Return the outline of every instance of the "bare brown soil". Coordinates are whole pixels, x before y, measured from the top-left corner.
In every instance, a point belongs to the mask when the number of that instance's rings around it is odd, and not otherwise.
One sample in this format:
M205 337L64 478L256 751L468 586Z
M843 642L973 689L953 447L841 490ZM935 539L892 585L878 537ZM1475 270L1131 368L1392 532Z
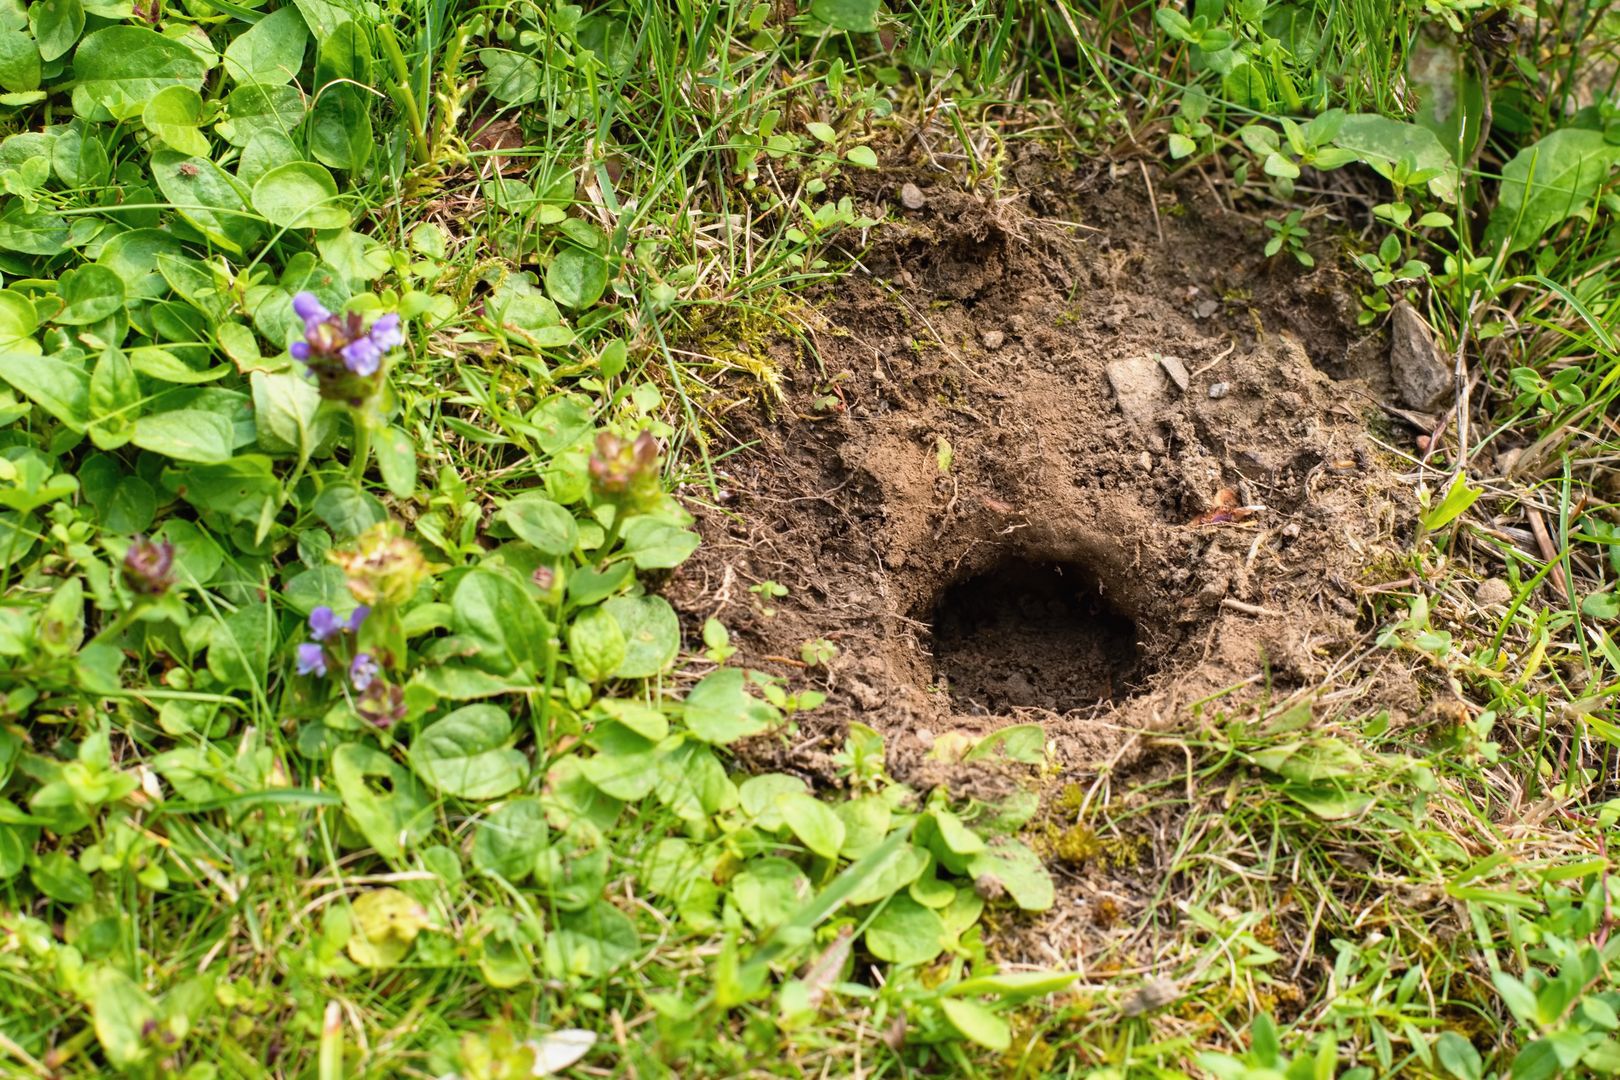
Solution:
M855 272L819 298L818 363L783 347L788 401L775 417L731 416L756 449L728 462L728 501L701 516L705 545L668 591L690 617L718 616L731 629L747 663L789 674L804 642L826 638L842 650L824 677L831 701L812 721L791 765L809 773L840 740L843 720L859 719L883 731L902 760L949 731L977 734L1031 718L1044 724L1070 770L1119 761L1132 734L1181 722L1189 705L1238 683L1264 683L1272 691L1314 681L1357 635L1358 582L1396 522L1388 478L1366 433L1389 389L1383 342L1354 328L1354 297L1337 271L1263 259L1258 229L1212 201L1159 190L1156 217L1134 168L1117 179L1067 177L1034 199L994 202L923 177L892 176L867 196L870 210L890 215ZM764 602L748 586L768 580L788 586L789 596ZM915 179L926 205L902 210L899 185Z

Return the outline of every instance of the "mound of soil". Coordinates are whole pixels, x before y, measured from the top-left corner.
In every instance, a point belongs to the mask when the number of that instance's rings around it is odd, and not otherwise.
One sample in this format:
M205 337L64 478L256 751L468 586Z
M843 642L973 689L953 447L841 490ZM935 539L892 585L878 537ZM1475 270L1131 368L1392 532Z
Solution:
M1396 521L1393 485L1366 433L1389 391L1383 344L1354 328L1355 299L1339 272L1263 258L1260 231L1210 198L1159 190L1156 207L1134 166L1119 178L1035 177L1028 201L989 201L925 174L889 176L865 196L870 214L889 218L854 272L817 299L816 359L781 346L788 400L774 418L736 413L729 418L757 448L726 461L728 499L700 516L705 544L666 591L695 625L713 615L729 626L747 664L805 679L795 660L805 642L827 638L841 650L824 675L830 703L804 720L805 741L772 766L827 776L816 764L841 743L843 721L856 718L884 732L896 759L917 761L943 732L983 733L1016 722L1043 722L1070 770L1120 763L1134 734L1185 721L1188 706L1243 683L1271 691L1313 681L1357 637L1358 583ZM790 593L766 603L747 587L770 579ZM921 187L921 208L904 210L898 191L908 181Z

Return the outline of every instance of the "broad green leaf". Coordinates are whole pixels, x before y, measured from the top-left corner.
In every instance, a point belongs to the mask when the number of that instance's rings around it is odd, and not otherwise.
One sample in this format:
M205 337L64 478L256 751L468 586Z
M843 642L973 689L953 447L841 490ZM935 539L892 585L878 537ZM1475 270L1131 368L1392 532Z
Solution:
M678 618L667 600L658 596L616 597L606 601L601 607L617 621L626 645L625 657L610 674L616 678L650 678L664 672L673 662L680 648L680 630Z
M696 532L678 527L660 519L648 516L638 516L628 520L623 531L623 546L638 569L666 569L679 566L695 551L701 540Z
M58 255L66 249L70 236L68 224L62 217L46 212L29 210L23 200L13 200L0 215L0 249L31 255L50 256Z
M89 420L89 400L90 374L77 364L14 348L0 354L0 377L50 415L74 431L83 431Z
M698 683L688 694L683 707L686 723L693 735L706 742L723 745L763 732L780 721L780 713L774 706L750 695L745 688L745 675L741 669L727 668L713 672Z
M0 30L0 89L13 93L23 93L37 90L40 84L42 72L41 55L33 37L16 29L5 28Z
M207 662L209 672L226 687L246 689L263 686L267 677L270 656L275 649L275 625L267 602L248 603L215 623L209 643Z
M835 859L843 846L845 835L843 822L831 807L811 795L801 792L790 792L778 797L777 804L782 819L788 828L808 849L826 859Z
M351 907L352 932L346 946L351 959L365 968L390 968L399 965L422 930L429 925L429 915L421 904L399 889L381 888L366 891L354 898Z
M869 33L877 29L875 20L881 0L812 0L809 13L832 29L846 32Z
M234 432L230 420L216 412L191 409L183 409L143 416L135 421L130 439L135 445L178 461L206 464L223 464L233 457Z
M254 371L250 378L254 404L254 417L260 449L274 453L295 453L306 460L319 440L317 429L317 415L321 402L318 388L300 373Z
M121 1069L137 1064L147 1056L152 1043L148 1036L148 1026L156 1023L160 1015L156 1005L148 994L124 973L111 966L97 968L90 977L90 1004L96 1036L111 1063Z
M472 865L481 872L498 875L512 882L521 882L534 872L537 859L550 842L549 829L544 810L539 800L534 798L521 798L504 803L480 822L474 835L472 854Z
M949 989L948 994L955 996L990 994L1006 997L1023 997L1045 995L1065 989L1078 980L1079 974L1070 972L1032 971L1030 972L1002 973L978 976L967 979Z
M451 597L452 627L460 638L476 650L471 662L496 674L509 674L521 670L535 672L543 669L549 650L550 624L541 613L530 589L501 574L486 570L473 570L462 578Z
M757 929L767 930L787 922L811 895L811 882L793 862L782 858L759 858L750 860L741 872L731 879L729 891L730 899L747 921Z
M569 660L577 674L589 683L598 684L608 678L627 656L626 641L618 623L610 613L600 607L593 607L575 615L567 630Z
M364 90L354 85L343 83L326 87L314 103L311 116L309 140L311 153L321 163L331 168L352 172L364 169L374 150L376 143L370 111L371 98Z
M1426 531L1434 531L1445 527L1467 510L1481 496L1481 489L1474 487L1468 483L1465 477L1459 474L1448 489L1443 499L1423 515L1421 519L1422 528Z
M388 426L376 434L373 444L373 451L382 477L391 494L400 499L408 498L414 493L417 479L417 458L415 444L409 435L396 426Z
M296 7L283 7L267 15L249 29L235 37L223 52L224 72L235 82L260 85L277 85L291 82L301 69L308 38L308 30Z
M397 860L430 830L434 822L431 803L417 778L385 752L361 743L345 743L335 751L332 761L333 778L346 810L365 839L384 859Z
M867 927L864 939L868 950L878 959L901 965L913 965L925 963L937 957L945 948L945 927L940 917L935 911L920 904L905 894L894 895Z
M1571 127L1553 131L1534 144L1523 149L1504 166L1497 204L1486 227L1484 248L1492 253L1505 243L1509 254L1529 249L1565 219L1583 210L1620 160L1620 146L1609 143L1602 132Z
M985 875L993 877L1020 908L1030 911L1044 911L1050 909L1055 899L1055 889L1051 878L1038 856L1022 843L1009 839L998 839L990 844L987 850L973 857L968 866L968 874L976 880Z
M548 556L561 557L571 554L578 542L578 526L572 514L554 502L537 493L525 493L508 501L501 509L498 517L515 535Z
M140 25L115 25L90 33L80 43L72 61L75 78L72 95L74 113L87 120L126 120L139 116L146 103L161 90L171 85L183 85L201 91L208 64L189 46Z
M551 299L561 305L578 310L589 307L598 301L606 289L609 279L609 266L601 254L580 247L564 246L554 257L545 274L546 292Z
M99 322L123 308L125 301L125 285L116 272L106 267L92 263L64 272L58 281L58 293L64 307L52 317L54 322L65 325L86 325Z
M529 768L525 756L510 746L514 737L508 713L492 705L477 704L463 707L424 728L414 739L410 751L411 766L431 787L445 794L472 800L489 800L508 793L522 784Z
M30 338L38 327L39 321L37 311L32 302L23 294L9 290L0 290L0 349L11 348Z
M351 214L340 204L337 186L330 173L320 164L299 161L281 165L266 172L255 183L252 194L253 207L274 225L284 228L335 229L347 227Z
M248 216L246 204L233 179L208 158L184 155L172 150L162 150L153 154L151 161L152 174L160 190L185 220L213 242L238 255L257 238L258 226Z
M969 1040L993 1051L1007 1051L1011 1044L1011 1030L1007 1021L978 1002L956 998L944 998L939 1004L947 1019L956 1030Z
M543 958L548 973L555 978L579 977L594 979L606 977L634 957L640 948L640 939L631 920L610 903L598 902L581 911L560 914L556 928L543 941Z
M38 46L40 57L47 62L56 60L69 52L78 41L85 25L85 14L81 0L36 0L29 7L29 24Z
M1450 153L1429 129L1376 114L1349 114L1344 117L1334 138L1335 145L1354 152L1364 161L1387 178L1396 164L1409 160L1420 170L1433 170L1436 174L1426 183L1432 194L1448 202L1455 202L1461 174Z
M207 157L210 153L210 146L207 139L199 129L204 119L204 105L200 94L190 86L174 85L159 91L144 106L141 116L143 126L177 152L190 156Z

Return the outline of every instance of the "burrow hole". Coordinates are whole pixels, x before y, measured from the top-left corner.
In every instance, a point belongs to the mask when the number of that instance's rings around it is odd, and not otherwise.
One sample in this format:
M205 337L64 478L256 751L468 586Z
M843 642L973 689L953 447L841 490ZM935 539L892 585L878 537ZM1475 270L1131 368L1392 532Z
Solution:
M1003 560L983 572L951 584L940 595L933 616L935 674L946 682L954 710L965 713L1003 713L1014 707L1038 707L1062 713L1121 702L1139 690L1147 674L1136 621L1110 601L1096 574L1081 564L1017 559Z

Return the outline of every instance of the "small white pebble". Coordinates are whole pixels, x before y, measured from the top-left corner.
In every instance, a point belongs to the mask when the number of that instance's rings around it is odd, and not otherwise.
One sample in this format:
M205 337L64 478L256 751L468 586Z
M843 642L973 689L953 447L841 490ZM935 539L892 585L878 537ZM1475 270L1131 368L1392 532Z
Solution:
M993 351L1000 349L1005 342L1005 334L999 330L986 330L981 333L980 337L983 347L988 350Z
M1209 387L1208 394L1209 398L1213 400L1217 400L1226 396L1230 390L1229 384L1225 382L1215 382Z
M902 205L909 210L918 210L926 206L926 199L921 189L914 183L908 182L903 184L899 195Z

